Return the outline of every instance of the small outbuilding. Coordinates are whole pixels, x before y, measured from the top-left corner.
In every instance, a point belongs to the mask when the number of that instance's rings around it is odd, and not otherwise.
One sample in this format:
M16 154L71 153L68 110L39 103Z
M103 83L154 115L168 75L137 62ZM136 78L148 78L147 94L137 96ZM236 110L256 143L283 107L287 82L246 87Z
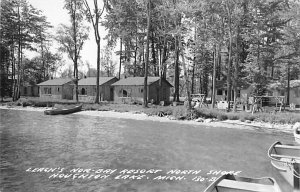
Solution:
M143 102L144 92L144 77L131 77L123 79L122 79L111 85L114 87L114 101L117 102L129 103L132 102ZM165 103L169 103L170 93L170 88L173 86L165 79L161 79L161 84L160 81L160 77L148 77L147 81L148 101L150 102L159 103L160 101L164 101Z
M97 90L96 81L97 83L96 77L87 77L89 78L84 78L79 80L78 84L79 96L78 94L79 101L84 102L94 102L96 97ZM119 80L115 77L100 77L99 80L99 92L100 100L103 101L112 101L113 99L113 88L111 85L117 81Z
M22 83L24 84L20 86L20 96L27 97L38 97L39 95L39 87L35 84L31 84L27 82L24 82L26 83Z
M41 98L54 99L65 99L72 100L73 98L73 94L74 84L71 78L59 78L57 79L52 79L38 84L39 88L39 95Z

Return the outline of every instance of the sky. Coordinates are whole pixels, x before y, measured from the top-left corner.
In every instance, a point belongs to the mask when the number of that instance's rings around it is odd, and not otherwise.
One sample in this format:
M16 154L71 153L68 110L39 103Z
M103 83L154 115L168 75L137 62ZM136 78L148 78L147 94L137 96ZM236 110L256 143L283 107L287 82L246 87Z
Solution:
M71 21L66 9L62 8L64 7L64 0L28 0L29 3L34 7L42 11L45 16L47 17L47 21L50 22L53 27L54 27L52 31L54 35L60 23L61 24L65 24L70 25ZM97 48L93 31L93 28L91 24L88 24L90 28L89 37L89 38L84 44L83 48L81 52L81 59L84 63L89 62L91 68L96 68ZM103 39L107 33L104 27L100 26L101 44L101 48L103 48L106 43ZM67 58L66 53L65 55L66 67L72 64L71 60ZM84 70L88 70L83 67L81 67L83 71ZM56 43L55 47L59 46ZM89 3L92 0L88 0ZM90 5L94 5L92 4L90 3Z

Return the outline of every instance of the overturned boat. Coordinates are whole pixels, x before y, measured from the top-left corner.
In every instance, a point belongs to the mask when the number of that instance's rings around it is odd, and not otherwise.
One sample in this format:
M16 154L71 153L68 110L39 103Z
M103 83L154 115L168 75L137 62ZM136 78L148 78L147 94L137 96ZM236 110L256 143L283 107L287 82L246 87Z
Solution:
M58 105L56 104L53 109L47 110L44 111L44 114L47 115L56 115L63 114L61 115L69 114L81 111L82 109L82 105Z

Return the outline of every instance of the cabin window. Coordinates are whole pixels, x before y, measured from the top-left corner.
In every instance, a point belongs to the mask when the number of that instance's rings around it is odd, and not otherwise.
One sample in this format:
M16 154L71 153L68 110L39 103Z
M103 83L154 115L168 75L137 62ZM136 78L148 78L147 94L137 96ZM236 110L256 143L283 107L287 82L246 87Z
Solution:
M143 88L142 89L141 87L140 92L143 93Z
M51 94L51 88L44 88L44 94Z
M239 90L237 90L237 96L238 98L241 97L241 91Z
M82 88L81 91L81 95L86 95L86 91L85 88Z
M217 90L217 95L222 95L222 90L220 89Z
M59 92L60 88L59 90L59 86L57 89L57 92Z
M128 97L128 94L126 90L122 90L122 97Z

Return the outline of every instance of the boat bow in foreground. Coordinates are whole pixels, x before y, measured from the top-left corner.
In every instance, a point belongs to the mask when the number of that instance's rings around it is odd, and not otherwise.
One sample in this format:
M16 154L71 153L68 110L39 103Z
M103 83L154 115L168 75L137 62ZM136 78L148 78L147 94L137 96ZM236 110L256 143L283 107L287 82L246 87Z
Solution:
M289 184L294 187L294 192L300 192L300 176L299 172L300 168L300 145L285 144L281 144L283 143L277 141L270 147L268 151L268 155L274 168L276 168Z
M260 178L255 178L241 177L228 174L220 177L214 182L209 185L204 192L281 192L281 190L278 185L276 181L272 178L268 177Z

